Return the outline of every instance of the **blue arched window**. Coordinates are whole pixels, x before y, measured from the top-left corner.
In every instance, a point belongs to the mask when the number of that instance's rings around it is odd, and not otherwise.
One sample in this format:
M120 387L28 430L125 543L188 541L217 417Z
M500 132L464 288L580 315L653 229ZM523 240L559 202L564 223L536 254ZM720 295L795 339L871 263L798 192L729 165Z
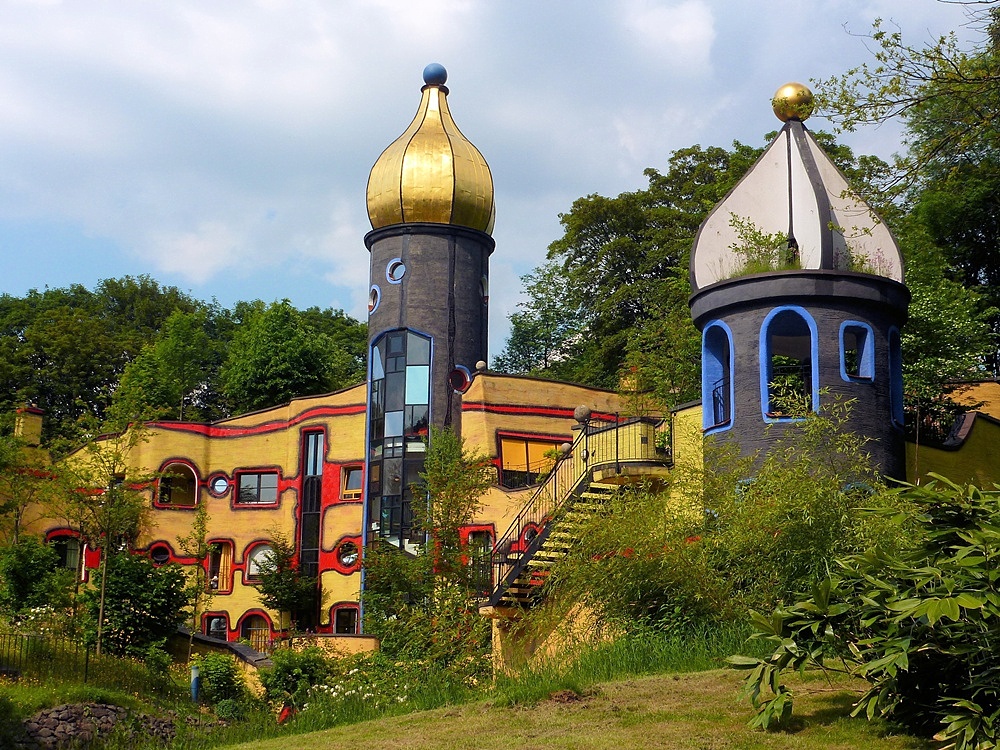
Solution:
M818 411L819 399L817 331L815 322L805 309L797 306L785 306L772 310L762 324L760 342L760 386L762 410L765 421L778 421L799 418L807 411Z
M865 323L850 321L844 321L840 327L840 370L842 379L849 382L874 380L875 372L874 335L871 326Z
M702 358L702 384L703 428L707 433L731 428L734 415L733 400L733 363L734 357L731 331L722 321L714 321L706 326L703 333Z

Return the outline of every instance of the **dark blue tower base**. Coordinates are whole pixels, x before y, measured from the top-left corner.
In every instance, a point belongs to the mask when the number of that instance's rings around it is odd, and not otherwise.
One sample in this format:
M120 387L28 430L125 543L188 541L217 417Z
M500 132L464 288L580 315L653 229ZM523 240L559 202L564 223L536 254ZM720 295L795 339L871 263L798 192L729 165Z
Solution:
M904 285L884 277L840 271L781 271L722 281L697 291L690 300L693 321L703 333L703 430L719 439L736 441L743 455L763 453L804 410L820 411L836 398L854 401L845 428L870 439L866 447L875 466L888 478L905 479L900 329L905 322L910 295Z

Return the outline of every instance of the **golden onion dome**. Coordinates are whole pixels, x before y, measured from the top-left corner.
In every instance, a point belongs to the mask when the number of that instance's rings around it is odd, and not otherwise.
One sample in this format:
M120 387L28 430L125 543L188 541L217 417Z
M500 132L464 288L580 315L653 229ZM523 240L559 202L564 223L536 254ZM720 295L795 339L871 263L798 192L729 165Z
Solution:
M367 190L367 204L370 221L374 229L397 224L423 222L458 225L492 233L494 219L494 190L490 169L480 152L459 130L451 116L447 103L446 70L435 62L424 69L421 101L414 119L400 137L384 150L371 170Z

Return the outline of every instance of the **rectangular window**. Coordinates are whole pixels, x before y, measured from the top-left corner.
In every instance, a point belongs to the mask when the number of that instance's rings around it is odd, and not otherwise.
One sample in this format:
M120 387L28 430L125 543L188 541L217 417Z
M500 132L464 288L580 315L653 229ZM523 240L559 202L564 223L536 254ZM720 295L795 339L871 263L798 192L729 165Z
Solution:
M534 439L501 435L500 439L501 467L501 485L511 489L526 487L537 483L552 467L554 463L552 452L557 449L561 442L554 439Z
M262 472L258 473L242 473L238 475L238 493L236 504L242 505L273 504L278 503L278 476L276 472Z
M341 500L360 500L362 496L362 467L350 467L343 470Z
M228 541L212 542L208 562L208 590L215 592L228 592L232 590L232 568L233 550L232 543Z
M337 609L334 616L335 626L334 630L336 634L357 634L358 610L353 607L343 607Z

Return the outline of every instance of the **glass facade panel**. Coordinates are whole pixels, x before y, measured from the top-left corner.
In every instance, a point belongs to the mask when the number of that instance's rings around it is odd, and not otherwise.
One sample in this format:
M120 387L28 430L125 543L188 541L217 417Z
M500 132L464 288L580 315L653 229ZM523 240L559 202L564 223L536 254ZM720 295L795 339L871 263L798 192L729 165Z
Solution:
M407 366L406 371L406 388L405 405L426 404L429 391L429 366L425 365L418 365L416 366Z
M369 542L379 539L404 549L412 549L413 540L420 537L419 530L414 530L409 487L422 471L430 413L430 339L414 332L402 330L387 333L372 346L372 380L370 387L368 470L368 494Z

